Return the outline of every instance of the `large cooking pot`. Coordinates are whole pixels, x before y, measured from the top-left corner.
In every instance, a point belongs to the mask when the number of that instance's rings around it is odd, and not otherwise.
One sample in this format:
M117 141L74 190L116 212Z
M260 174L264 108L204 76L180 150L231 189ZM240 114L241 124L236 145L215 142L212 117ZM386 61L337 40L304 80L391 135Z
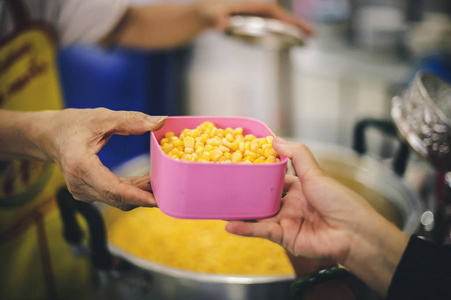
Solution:
M147 297L155 299L228 299L233 300L248 299L291 299L288 290L289 285L293 279L293 275L269 276L241 276L210 274L183 270L159 264L136 256L123 250L110 242L109 249L114 255L127 261L136 267L148 279L139 289L141 297ZM381 164L378 160L368 156L356 154L353 150L333 145L310 142L305 142L310 148L323 169L338 180L365 197L380 213L408 234L414 233L419 223L420 203L415 193L404 184L403 180L388 168ZM122 166L115 171L119 176L130 176L141 175L149 170L149 155L138 157ZM125 289L116 291L116 296L122 293L129 294L128 283ZM155 245L150 245L148 251L164 251L164 249L158 250ZM373 299L375 295L369 292L368 299ZM115 290L120 289L119 285L115 285Z

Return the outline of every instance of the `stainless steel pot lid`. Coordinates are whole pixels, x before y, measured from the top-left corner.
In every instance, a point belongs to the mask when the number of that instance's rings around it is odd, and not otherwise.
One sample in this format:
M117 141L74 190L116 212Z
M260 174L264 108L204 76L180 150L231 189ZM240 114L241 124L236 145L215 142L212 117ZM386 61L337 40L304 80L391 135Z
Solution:
M228 35L248 42L262 45L274 48L284 48L296 46L303 46L305 43L305 37L301 31L301 30L294 26L284 22L274 19L252 16L247 16L238 15L230 17L229 26L226 32Z

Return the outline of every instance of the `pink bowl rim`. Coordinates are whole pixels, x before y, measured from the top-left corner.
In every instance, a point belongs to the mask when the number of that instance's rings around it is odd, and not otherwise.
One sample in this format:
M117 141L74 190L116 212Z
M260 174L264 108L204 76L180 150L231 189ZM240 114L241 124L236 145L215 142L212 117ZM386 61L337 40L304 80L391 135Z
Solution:
M151 130L151 142L155 142L158 146L157 149L164 159L178 163L190 165L210 165L233 166L245 166L266 167L277 166L282 165L287 163L288 159L287 157L279 154L280 161L273 163L258 163L254 164L240 163L218 163L214 162L210 163L200 162L193 162L187 161L177 160L165 154L161 148L158 141L155 136L154 132ZM200 119L198 118L206 119L237 119L248 120L254 122L259 123L265 127L268 131L274 138L276 136L266 124L256 119L248 117L238 117L216 116L170 116L165 119ZM158 131L164 130L164 126L159 130Z

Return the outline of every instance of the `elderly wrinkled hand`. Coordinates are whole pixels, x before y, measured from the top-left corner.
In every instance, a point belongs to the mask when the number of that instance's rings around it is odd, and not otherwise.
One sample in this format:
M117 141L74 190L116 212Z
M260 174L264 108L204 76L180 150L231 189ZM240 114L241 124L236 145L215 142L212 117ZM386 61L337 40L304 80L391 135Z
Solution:
M95 109L67 109L60 111L47 111L39 115L39 122L48 122L43 131L39 132L36 142L40 148L47 154L47 160L55 161L61 169L67 185L74 198L85 202L100 201L123 210L128 210L137 206L156 206L155 200L151 192L149 174L141 177L125 178L119 178L102 164L97 154L113 134L124 135L139 135L154 130L160 129L164 124L165 117L157 116L149 116L140 112L118 111L113 111L103 108Z

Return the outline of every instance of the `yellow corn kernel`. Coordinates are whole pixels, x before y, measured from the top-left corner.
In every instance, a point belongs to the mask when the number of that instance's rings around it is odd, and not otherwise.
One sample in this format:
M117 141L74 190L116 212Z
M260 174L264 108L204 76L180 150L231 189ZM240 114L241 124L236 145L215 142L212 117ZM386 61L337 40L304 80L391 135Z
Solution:
M190 154L194 153L194 149L193 148L185 147L184 152Z
M167 144L162 145L161 147L164 153L165 151L166 155L168 153L175 148L174 147L172 144L167 143Z
M267 160L266 157L261 156L259 157L252 162L254 163L263 163Z
M209 121L205 121L203 124L208 127L215 127L215 124L213 122Z
M189 136L194 137L192 138L199 137L201 135L199 130L197 129L193 129L195 130L191 130L189 133Z
M200 162L204 162L202 163L210 162L207 160L202 158L202 157L200 158L199 158L195 161Z
M230 149L233 147L233 143L232 143L225 139L223 139L221 143L222 145L223 146L224 146Z
M188 157L188 161L197 161L197 160L199 157L194 153L192 154Z
M227 158L225 156L221 156L218 160L218 162L226 162Z
M209 133L210 137L211 138L212 138L216 136L217 134L217 128L215 127L214 126L211 130L210 135Z
M234 131L234 135L242 135L243 133L243 128L237 127L239 128L235 128Z
M199 157L203 157L202 156L204 152L204 148L203 147L201 148L196 149L194 153Z
M265 149L264 152L264 156L268 157L271 156L277 156L277 152L275 150L271 148L272 149Z
M174 156L178 158L178 153L177 155L178 150L176 149L174 149L172 150L166 154L172 157Z
M234 129L230 127L228 127L224 130L224 134L227 136L229 134L233 136L234 134Z
M188 129L184 129L180 135L179 137L182 141L185 137L188 137L190 132L190 130Z
M175 147L183 146L184 144L184 142L180 140L179 140L172 142L172 145Z
M276 161L276 160L275 156L272 156L272 155L268 157L265 161L265 163L275 163Z
M240 162L242 159L242 153L240 151L236 151L232 154L231 161L234 162Z
M169 139L167 138L163 138L162 140L161 138L160 145L163 145L169 143Z
M174 132L168 132L166 133L165 134L165 138L169 138L168 139L175 136Z
M177 160L181 160L180 159L177 155L168 155L172 158Z
M243 153L245 150L245 142L243 141L239 141L241 142L237 142L239 143L239 148L238 146L239 151Z
M209 152L205 151L203 152L205 153L203 153L201 158L205 160L205 161L209 161L211 160L211 156Z
M201 142L205 144L207 140L208 138L209 140L209 135L205 133L204 133L198 138L200 138L200 142Z
M204 149L206 150L204 151L211 152L214 148L212 145L208 144L207 144Z
M254 157L254 159L258 157L259 155L256 153L249 150L245 150L244 154L243 154L246 158L246 156L250 156Z
M272 144L263 144L265 145L261 146L262 150L271 149L272 149Z
M214 147L219 147L220 145L220 141L219 143L218 139L214 138L211 138L206 141L207 145L210 145Z
M253 162L254 161L254 157L252 156L245 156L242 161L245 162L249 161L247 162Z
M228 152L223 153L223 156L227 158L225 159L229 159L230 160L232 156L232 153Z
M262 138L258 138L260 139L256 139L255 138L254 143L257 143L258 147L262 148L261 147L265 144L266 144L266 139Z
M216 136L221 138L225 137L225 134L223 129L217 129L217 131Z
M180 137L174 136L173 136L168 139L172 142L181 140L178 138Z
M267 143L272 145L272 144L274 137L272 136L268 136L266 137Z
M251 142L247 141L244 143L244 150L250 150L250 146Z
M251 134L248 134L243 138L247 141L252 141L257 138L255 136Z
M194 138L189 136L188 136L184 138L183 141L185 148L194 148Z
M223 154L221 150L217 149L215 149L210 152L212 162L213 161L218 161Z
M204 143L200 142L195 142L194 149L196 149L196 150L200 148L204 148Z
M182 145L177 147L176 147L180 152L184 152L184 146Z
M232 151L236 151L239 147L239 143L236 141L235 140L232 144L232 147L230 148Z
M225 137L228 142L233 143L235 140L232 134L228 133L227 133Z
M258 152L259 147L258 143L252 142L251 141L250 148L249 150L256 153Z
M220 151L221 149L221 152L226 153L226 152L230 152L230 149L227 147L220 145L219 148Z
M179 158L182 160L183 160L187 161L191 155L187 153L185 153Z

